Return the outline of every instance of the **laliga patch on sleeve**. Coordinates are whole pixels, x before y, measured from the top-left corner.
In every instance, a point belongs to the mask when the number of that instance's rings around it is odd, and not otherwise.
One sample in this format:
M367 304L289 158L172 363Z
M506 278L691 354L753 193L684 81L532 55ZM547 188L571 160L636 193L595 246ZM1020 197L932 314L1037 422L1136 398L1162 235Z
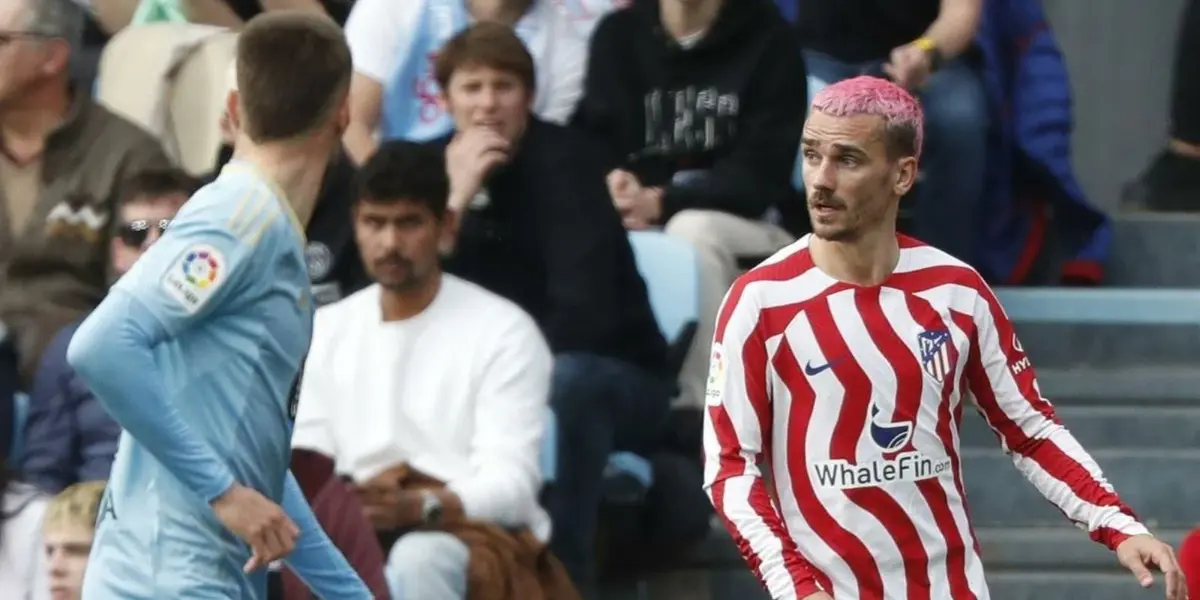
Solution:
M195 245L182 252L168 268L162 279L163 286L169 297L177 301L188 314L195 314L204 306L212 295L221 285L227 276L225 258L219 250L207 245Z
M719 343L714 343L710 360L709 371L707 381L705 400L707 406L717 406L721 404L725 385L726 369L723 345Z

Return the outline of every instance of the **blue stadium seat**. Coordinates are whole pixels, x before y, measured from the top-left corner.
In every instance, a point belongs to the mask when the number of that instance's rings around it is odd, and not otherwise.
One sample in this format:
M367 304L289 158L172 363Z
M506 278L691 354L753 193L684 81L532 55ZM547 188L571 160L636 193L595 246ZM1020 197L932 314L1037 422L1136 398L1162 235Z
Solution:
M694 249L686 242L655 231L635 231L628 235L639 271L646 283L650 302L660 329L669 345L668 368L670 373L678 374L695 334L699 310L698 264ZM618 452L611 455L605 471L606 500L615 503L627 503L639 500L653 483L653 471L650 463L646 458L630 452ZM554 414L549 411L540 460L545 481L552 484L556 473L557 424Z
M556 442L557 438L557 420L553 410L547 407L546 412L546 422L544 430L540 455L540 465L543 477L543 483L551 483L556 479L557 467Z
M692 246L687 242L656 231L635 231L628 234L639 270L646 284L651 306L661 331L669 346L668 367L673 375L678 375L694 337L699 310L699 290L697 257ZM639 500L653 483L653 470L647 458L629 452L619 452L611 455L605 473L606 497L612 503L627 503Z
M28 417L30 405L30 400L29 396L23 393L18 393L14 396L12 444L9 450L8 459L10 465L14 466L18 465L24 450L24 445L25 424Z

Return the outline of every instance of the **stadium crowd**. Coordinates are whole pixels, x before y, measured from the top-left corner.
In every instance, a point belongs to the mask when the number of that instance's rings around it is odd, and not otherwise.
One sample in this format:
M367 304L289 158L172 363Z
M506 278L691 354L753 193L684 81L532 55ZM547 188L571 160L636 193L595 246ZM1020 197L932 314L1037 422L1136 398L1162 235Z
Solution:
M925 166L903 216L905 230L973 265L992 282L1099 283L1108 240L1106 216L1088 204L1070 171L1070 110L1065 69L1034 0L183 0L0 0L0 455L7 454L0 539L0 590L9 598L77 598L94 521L113 509L100 499L121 431L66 363L67 344L80 321L163 233L190 194L235 160L231 132L238 126L227 34L263 10L321 10L343 24L355 68L343 151L332 157L315 205L296 210L308 233L305 255L319 309L295 415L293 468L320 521L378 597L519 599L591 597L602 559L631 551L667 555L704 537L712 511L701 489L700 428L713 327L723 295L740 272L793 242L810 228L796 158L808 98L823 85L865 73L887 77L918 94L927 116ZM1196 147L1182 130L1147 181L1194 176ZM1055 229L1074 245L1052 258L1039 254L1042 238ZM302 582L283 571L274 592L285 598L307 598ZM634 525L611 536L613 506ZM165 65L138 72L140 55L154 56ZM194 115L171 94L178 89L193 95ZM148 108L140 121L121 94Z

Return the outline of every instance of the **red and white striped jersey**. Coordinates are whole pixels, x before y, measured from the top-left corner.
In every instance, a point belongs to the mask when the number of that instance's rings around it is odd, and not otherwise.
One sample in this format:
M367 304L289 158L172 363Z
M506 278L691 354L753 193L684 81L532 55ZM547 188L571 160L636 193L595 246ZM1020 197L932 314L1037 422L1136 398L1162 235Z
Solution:
M718 316L708 383L704 438L706 490L745 558L775 600L800 599L821 589L841 600L984 600L989 597L977 544L966 510L958 438L964 405L970 403L982 414L1021 473L1052 503L1099 542L1113 548L1129 536L1147 532L1104 479L1097 464L1058 421L1049 402L1040 395L1034 371L994 293L972 268L940 251L900 235L900 257L894 273L881 286L865 287L839 282L814 267L805 237L738 279L728 294ZM765 482L758 465L771 464L771 483Z

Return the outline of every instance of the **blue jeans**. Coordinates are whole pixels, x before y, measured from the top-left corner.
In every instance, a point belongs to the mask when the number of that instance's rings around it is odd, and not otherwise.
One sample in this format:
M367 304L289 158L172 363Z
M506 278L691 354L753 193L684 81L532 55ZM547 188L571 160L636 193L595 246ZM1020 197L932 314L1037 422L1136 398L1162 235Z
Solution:
M975 241L983 235L982 205L986 162L988 115L985 93L981 79L971 66L960 60L946 62L918 93L925 115L925 139L921 162L922 177L915 194L914 221L916 237L964 261L975 264L978 251ZM809 92L812 96L828 84L863 74L882 76L882 62L846 64L820 52L805 51ZM798 169L795 180L800 181Z
M389 591L393 600L465 600L467 596L467 571L469 559L469 548L453 534L437 531L414 531L401 535L388 552L385 568Z
M660 376L623 361L587 353L563 353L555 357L551 401L557 420L558 440L556 478L547 495L547 509L554 523L551 548L586 595L594 584L596 532L603 491L603 473L610 454L615 451L628 451L649 457L662 441L669 411L669 385Z

